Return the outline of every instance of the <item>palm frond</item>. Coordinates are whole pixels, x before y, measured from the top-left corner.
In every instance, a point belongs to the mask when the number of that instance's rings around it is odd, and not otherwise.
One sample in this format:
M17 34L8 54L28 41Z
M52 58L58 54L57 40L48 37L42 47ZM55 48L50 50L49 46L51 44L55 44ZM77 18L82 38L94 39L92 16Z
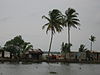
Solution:
M62 31L63 27L62 29L62 26L59 25L55 27L55 28L58 33Z
M48 23L46 24L43 26L42 25L42 29L43 29L50 24Z
M49 18L45 16L42 16L42 18L44 18L48 20L49 22L42 27L43 30L47 25L46 33L48 33L49 30L53 32L53 35L56 31L59 32L60 32L62 28L61 26L63 22L62 17L63 19L62 14L58 9L54 9L51 11L49 11Z
M73 27L77 29L77 27L74 23L73 25L70 25Z
M72 21L74 25L80 25L80 23L76 21Z
M89 40L93 42L96 41L96 37L92 35L91 35L89 39Z
M50 19L48 17L44 16L41 17L44 18L48 20L50 23Z
M74 21L81 21L79 19L73 18L71 19Z
M70 15L71 18L77 17L77 15Z
M29 46L25 49L28 50L33 48L33 46L31 45L27 45Z
M75 9L71 8L67 8L69 9L65 11L66 16L67 15L71 15L76 12Z
M51 26L49 24L46 30L46 33L48 33L48 32L51 28Z

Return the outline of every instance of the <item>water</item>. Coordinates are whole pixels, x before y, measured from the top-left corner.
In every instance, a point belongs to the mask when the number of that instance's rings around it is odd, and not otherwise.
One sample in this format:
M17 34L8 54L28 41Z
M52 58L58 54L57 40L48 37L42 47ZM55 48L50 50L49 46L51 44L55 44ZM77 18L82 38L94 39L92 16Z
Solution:
M0 75L100 75L100 65L98 64L68 64L54 63L48 63L50 64L46 63L43 62L43 63L26 64L11 64L3 63L5 64L0 64Z

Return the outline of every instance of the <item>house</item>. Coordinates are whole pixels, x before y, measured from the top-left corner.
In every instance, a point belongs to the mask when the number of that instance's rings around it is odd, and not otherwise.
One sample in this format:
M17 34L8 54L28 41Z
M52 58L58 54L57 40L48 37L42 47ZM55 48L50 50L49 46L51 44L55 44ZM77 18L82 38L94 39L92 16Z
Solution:
M24 56L24 58L31 59L38 60L42 58L43 51L40 49L32 49L28 51L27 51Z
M100 52L93 52L95 51L91 52L91 56L94 61L97 60L95 61L100 61Z
M4 50L2 49L0 49L0 57L4 58Z
M9 58L10 56L10 52L6 51L4 51L4 56L5 58Z
M77 52L73 51L75 52L70 52L66 54L66 60L70 60L81 61L100 61L100 52L89 51L89 50L85 52Z
M66 55L66 59L69 60L73 60L77 59L77 53L79 52L68 52Z
M9 57L10 57L10 52L4 50L0 50L0 57L4 58Z
M77 59L80 61L85 61L86 59L86 52L78 52Z
M86 52L77 52L73 51L75 52L68 52L66 55L66 59L69 60L73 60L77 61L86 60Z
M2 50L0 50L0 57L2 57Z

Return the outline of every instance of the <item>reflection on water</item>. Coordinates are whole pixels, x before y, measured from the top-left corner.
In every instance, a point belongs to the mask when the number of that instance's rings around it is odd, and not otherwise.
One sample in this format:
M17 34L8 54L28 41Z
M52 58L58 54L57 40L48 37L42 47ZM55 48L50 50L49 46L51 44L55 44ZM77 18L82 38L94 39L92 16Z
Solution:
M64 63L66 64L62 63L48 63L50 64L46 63L43 62L43 63L26 64L11 64L3 63L5 64L0 64L0 75L100 75L100 65L98 64L72 64Z

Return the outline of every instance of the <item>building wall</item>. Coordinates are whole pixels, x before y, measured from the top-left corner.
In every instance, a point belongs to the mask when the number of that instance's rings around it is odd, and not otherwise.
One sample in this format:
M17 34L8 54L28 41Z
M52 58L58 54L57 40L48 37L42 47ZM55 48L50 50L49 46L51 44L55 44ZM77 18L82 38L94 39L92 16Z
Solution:
M70 59L73 60L77 59L78 61L78 59L81 60L85 60L86 58L86 53L84 52L71 52L66 54L66 59Z
M5 51L4 53L4 57L10 57L10 52Z

